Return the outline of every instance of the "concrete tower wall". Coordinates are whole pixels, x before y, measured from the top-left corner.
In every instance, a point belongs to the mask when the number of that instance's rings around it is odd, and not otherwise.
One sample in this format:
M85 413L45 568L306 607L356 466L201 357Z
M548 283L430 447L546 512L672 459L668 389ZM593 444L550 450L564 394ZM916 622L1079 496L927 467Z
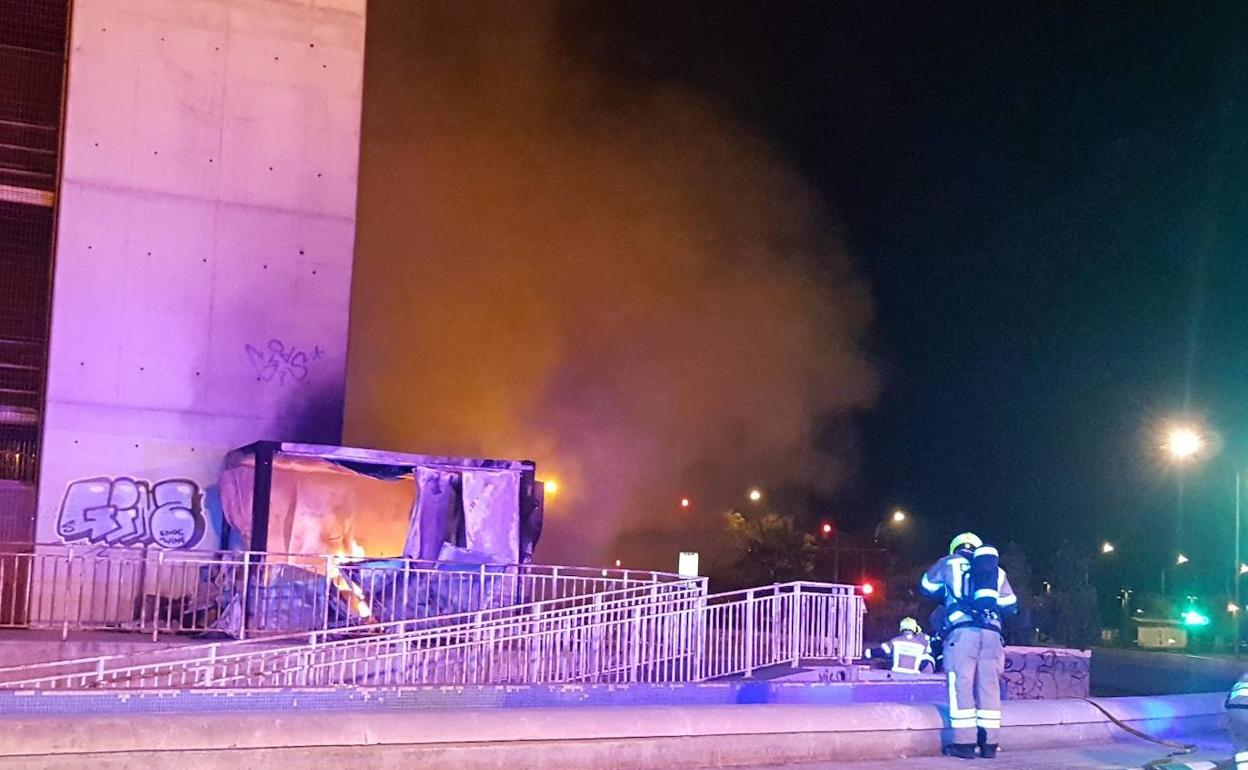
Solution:
M340 440L354 228L363 70L365 0L75 0L72 20L63 165L54 286L44 453L39 486L37 541L211 549L220 541L220 521L211 490L227 450L260 438L333 443Z

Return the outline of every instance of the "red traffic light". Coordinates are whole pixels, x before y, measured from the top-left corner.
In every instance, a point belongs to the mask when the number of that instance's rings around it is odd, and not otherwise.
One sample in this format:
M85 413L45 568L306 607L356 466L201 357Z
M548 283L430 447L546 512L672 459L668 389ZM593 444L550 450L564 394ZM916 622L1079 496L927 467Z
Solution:
M874 592L874 586L868 582L864 583L859 587L861 591L864 596L871 596Z

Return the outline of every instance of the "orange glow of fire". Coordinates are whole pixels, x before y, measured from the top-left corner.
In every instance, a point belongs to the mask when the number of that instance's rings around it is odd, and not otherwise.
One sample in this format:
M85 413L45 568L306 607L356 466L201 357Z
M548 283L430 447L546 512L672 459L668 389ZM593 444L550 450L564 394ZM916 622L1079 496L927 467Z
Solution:
M358 585L344 576L339 566L340 561L345 560L349 552L351 558L360 558L366 555L364 548L352 538L349 538L347 548L339 547L328 565L328 577L341 594L350 594L356 614L363 620L372 617L372 610L370 604L365 600L362 588Z

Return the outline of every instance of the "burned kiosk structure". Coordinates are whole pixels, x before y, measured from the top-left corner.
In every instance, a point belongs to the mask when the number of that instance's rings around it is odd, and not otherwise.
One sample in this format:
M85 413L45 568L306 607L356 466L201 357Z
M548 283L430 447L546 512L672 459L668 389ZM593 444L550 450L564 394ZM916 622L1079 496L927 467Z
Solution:
M543 490L533 462L419 455L345 447L265 442L240 447L227 455L218 485L225 530L224 552L242 554L241 575L230 569L214 590L213 628L240 637L252 634L349 627L452 615L525 601L540 583L529 566L543 526Z

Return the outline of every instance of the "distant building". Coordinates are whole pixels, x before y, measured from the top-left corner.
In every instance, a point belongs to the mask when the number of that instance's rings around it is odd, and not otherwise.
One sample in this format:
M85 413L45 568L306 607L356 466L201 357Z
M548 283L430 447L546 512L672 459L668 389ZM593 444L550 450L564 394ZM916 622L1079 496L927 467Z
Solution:
M1132 619L1135 624L1136 634L1136 643L1140 648L1151 649L1170 649L1181 650L1187 648L1188 638L1187 631L1176 621L1160 618L1137 617Z

